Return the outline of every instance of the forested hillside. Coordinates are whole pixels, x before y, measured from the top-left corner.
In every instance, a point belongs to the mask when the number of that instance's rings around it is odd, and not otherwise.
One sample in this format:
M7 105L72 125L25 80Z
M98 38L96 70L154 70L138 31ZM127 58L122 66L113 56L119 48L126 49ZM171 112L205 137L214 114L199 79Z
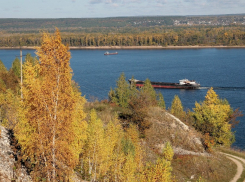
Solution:
M245 15L222 15L218 16L175 16L139 17L128 17L106 18L85 18L49 19L0 19L0 47L36 46L40 46L40 32L46 31L53 32L55 26L60 29L63 43L72 46L86 47L91 46L156 46L154 45L167 46L202 45L207 46L219 45L236 46L245 45Z

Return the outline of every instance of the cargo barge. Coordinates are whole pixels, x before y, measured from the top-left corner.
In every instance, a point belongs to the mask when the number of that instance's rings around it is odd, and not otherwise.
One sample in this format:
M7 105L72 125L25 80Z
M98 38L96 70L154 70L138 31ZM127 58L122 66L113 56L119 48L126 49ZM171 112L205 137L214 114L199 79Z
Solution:
M114 55L118 54L118 52L110 53L108 51L103 54L105 55Z
M154 88L158 88L175 89L198 89L200 86L201 85L194 80L182 79L183 80L179 80L179 83L175 83L161 82L151 82L151 84ZM144 85L144 81L134 79L134 80L129 79L129 82L131 85L132 81L133 81L137 87L143 87Z

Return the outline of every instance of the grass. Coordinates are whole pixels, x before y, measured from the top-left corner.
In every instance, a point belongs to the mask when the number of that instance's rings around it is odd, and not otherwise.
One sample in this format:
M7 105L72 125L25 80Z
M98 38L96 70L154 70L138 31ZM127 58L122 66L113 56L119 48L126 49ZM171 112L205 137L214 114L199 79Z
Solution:
M225 153L229 154L245 159L245 151L235 149L222 147L218 147L220 148L217 148L217 150L222 152ZM243 182L245 179L245 165L241 160L241 162L243 165L244 170L243 171L241 176L238 181L239 182ZM235 158L235 159L240 161L240 160Z
M195 181L199 179L199 177L201 177L207 181L210 182L220 182L229 181L232 179L236 172L236 166L232 161L228 160L224 157L217 154L213 154L212 156L205 156L179 155L175 156L173 161L172 162L173 170L173 174L175 177L177 181Z
M236 149L228 148L224 147L220 147L216 149L218 150L216 151L220 151L228 154L234 155L238 157L240 157L244 159L245 159L245 151L240 150Z

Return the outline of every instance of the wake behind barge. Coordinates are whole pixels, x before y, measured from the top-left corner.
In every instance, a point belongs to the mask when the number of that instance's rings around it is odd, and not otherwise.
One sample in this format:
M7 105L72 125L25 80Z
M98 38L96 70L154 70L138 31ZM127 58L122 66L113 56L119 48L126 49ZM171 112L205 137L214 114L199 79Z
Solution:
M201 85L194 80L182 79L183 80L179 80L179 83L175 83L161 82L151 82L152 86L155 88L159 88L176 89L198 89L200 86ZM133 81L137 87L143 87L144 85L144 81L134 79L134 80L129 79L129 82L131 85L132 81Z

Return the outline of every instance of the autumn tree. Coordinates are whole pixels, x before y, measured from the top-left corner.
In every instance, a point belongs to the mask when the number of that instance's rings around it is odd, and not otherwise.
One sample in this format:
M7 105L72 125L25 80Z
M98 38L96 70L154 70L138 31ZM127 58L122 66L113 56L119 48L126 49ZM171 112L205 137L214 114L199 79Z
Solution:
M166 161L171 161L173 159L174 153L174 152L171 146L170 142L166 142L165 147L163 149L163 153L164 159L168 160Z
M172 114L180 119L183 119L185 117L185 113L183 109L183 107L181 101L178 96L179 95L175 95L171 105L170 112Z
M25 62L24 69L23 98L19 110L19 121L15 130L16 136L21 146L25 158L29 159L35 166L33 173L34 176L44 178L48 181L68 181L73 173L73 168L78 164L79 158L86 136L85 132L87 124L84 120L85 115L83 111L83 105L85 102L85 98L81 97L81 93L72 86L72 71L70 67L70 54L68 46L62 45L59 30L57 29L54 36L44 33L42 38L43 40L42 45L37 50L37 55L39 58L39 63L34 65L29 61ZM39 179L34 177L34 180Z
M163 158L158 158L155 164L151 162L149 162L147 163L145 168L140 176L140 181L145 182L161 182L159 181L166 182L172 182L173 180L171 173L172 171L171 162L166 160Z
M95 110L92 110L89 118L87 131L88 135L84 149L81 155L81 172L83 175L85 180L96 181L136 181L137 175L143 167L142 160L142 151L141 147L139 143L139 136L138 132L136 128L132 126L129 127L126 132L123 132L122 128L116 117L105 126L104 125L101 119L99 119L97 115Z
M8 71L0 59L0 121L3 125L9 129L13 129L17 122L18 110L18 104L19 102L17 93L18 87L18 78L10 72Z
M19 100L18 95L15 94L13 90L9 89L8 89L4 92L0 92L0 121L2 124L2 125L11 130L14 129L14 128L17 123L18 119L18 110Z
M5 66L1 60L0 61L0 74L2 72L6 72L7 70Z
M232 115L233 111L233 110L230 106L227 100L224 100L220 99L213 89L214 88L210 88L207 93L205 97L205 100L201 103L195 103L194 113L193 115L195 120L194 123L194 127L198 130L202 132L204 134L209 135L211 140L213 140L216 145L223 145L230 146L234 141L234 134L231 130L230 116Z
M138 92L140 93L136 96L131 98L128 108L129 108L129 114L127 114L131 117L129 118L130 122L136 124L138 127L139 131L143 134L145 130L149 128L151 125L151 124L147 119L148 114L148 110L151 105L151 100L149 96L143 92Z
M88 135L86 142L86 143L82 159L82 170L85 176L85 179L89 179L90 180L95 181L100 177L100 173L101 169L100 169L104 159L104 156L103 149L105 149L104 130L102 121L98 118L95 110L92 110L90 114L90 119L89 119L87 131Z

